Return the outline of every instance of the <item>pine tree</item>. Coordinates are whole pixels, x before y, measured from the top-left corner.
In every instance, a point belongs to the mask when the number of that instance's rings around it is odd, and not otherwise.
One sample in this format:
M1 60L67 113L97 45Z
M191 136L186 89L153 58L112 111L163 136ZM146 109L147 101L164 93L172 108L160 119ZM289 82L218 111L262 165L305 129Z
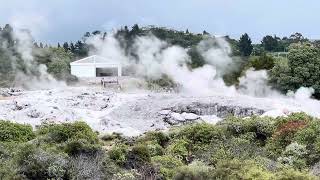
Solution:
M59 42L57 47L60 48L61 48L60 44Z
M69 50L69 46L67 42L66 41L63 45L64 50L67 52Z
M250 56L251 52L252 54L253 47L252 42L250 38L246 32L245 34L243 34L240 38L239 42L239 46L240 52L242 56Z
M70 51L73 53L75 53L75 47L73 43L71 41L70 46Z
M44 48L42 41L41 43L40 41L40 48Z

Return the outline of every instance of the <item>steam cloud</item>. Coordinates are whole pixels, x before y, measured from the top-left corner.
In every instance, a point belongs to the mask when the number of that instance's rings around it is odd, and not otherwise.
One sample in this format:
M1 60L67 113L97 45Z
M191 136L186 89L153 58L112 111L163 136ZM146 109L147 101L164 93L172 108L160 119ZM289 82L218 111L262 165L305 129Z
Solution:
M221 77L227 69L232 60L229 56L230 48L227 42L221 38L213 39L209 38L199 43L197 48L202 54L207 63L207 64L202 67L194 69L190 69L187 64L191 62L191 59L187 53L187 49L177 46L170 45L152 35L137 37L134 42L133 47L134 51L137 55L138 61L134 57L126 56L117 39L112 34L107 36L104 41L100 38L95 36L88 40L87 42L95 47L98 51L93 52L110 59L118 61L125 65L129 65L135 67L136 75L154 79L160 78L165 74L182 87L181 91L184 92L194 94L210 94L212 91L219 92L226 94L232 94L236 91L234 87L227 87L224 83Z
M63 87L67 85L64 82L58 81L51 75L47 71L47 67L42 64L38 65L34 60L32 53L33 44L33 40L31 35L29 31L21 29L16 29L13 33L14 40L15 38L17 42L16 46L19 54L20 54L25 66L25 72L19 71L21 70L16 69L14 84L17 87L22 87L28 89L48 89L52 88ZM31 72L37 72L36 75Z

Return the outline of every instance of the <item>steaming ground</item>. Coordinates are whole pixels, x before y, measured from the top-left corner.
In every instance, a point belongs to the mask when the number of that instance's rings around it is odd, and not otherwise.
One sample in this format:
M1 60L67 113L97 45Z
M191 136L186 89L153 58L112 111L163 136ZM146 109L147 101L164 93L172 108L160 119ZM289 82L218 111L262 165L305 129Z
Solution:
M301 98L257 98L238 94L231 96L215 93L199 96L183 94L158 92L154 92L143 90L136 91L130 90L118 90L114 88L104 89L98 86L82 86L78 87L67 87L58 89L31 91L10 91L4 90L0 91L0 119L11 120L20 123L27 123L36 126L42 123L52 123L71 122L79 120L85 121L95 130L104 133L118 132L128 136L135 136L150 130L164 130L173 125L177 125L187 123L193 121L203 121L211 123L215 123L230 114L242 117L253 115L272 116L285 115L291 112L303 111L314 116L320 117L320 102L318 101Z

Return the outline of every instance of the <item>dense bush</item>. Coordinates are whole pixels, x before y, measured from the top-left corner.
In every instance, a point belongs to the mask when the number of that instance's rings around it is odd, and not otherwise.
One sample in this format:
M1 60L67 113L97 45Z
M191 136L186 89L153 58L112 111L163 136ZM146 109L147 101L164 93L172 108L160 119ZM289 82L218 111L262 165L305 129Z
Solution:
M319 80L320 72L320 53L319 49L309 44L295 44L290 47L288 58L287 62L280 63L276 63L275 67L271 70L270 75L270 81L273 85L273 86L286 93L288 90L294 91L302 87L312 87L315 91L315 96L318 97L320 96L320 84Z
M98 138L96 133L84 122L76 122L72 123L52 124L44 124L39 127L37 132L41 135L45 135L47 138L48 142L59 143L66 142L67 140L74 139L84 139L90 143L96 143L98 142Z
M274 66L274 61L275 61L273 57L266 55L268 54L263 54L260 56L256 57L252 57L249 62L249 66L254 68L256 70L263 70L261 69L269 70L273 68Z
M152 158L152 163L155 167L159 169L160 174L166 179L172 179L178 167L179 167L184 165L182 161L181 160L170 155L165 155L163 156L156 156Z
M31 179L52 179L50 178L58 179L65 178L67 174L67 170L68 162L65 156L63 155L45 151L32 145L33 144L28 144L19 150L16 156L16 160L18 169L18 173L26 178Z
M0 142L25 142L30 140L34 138L35 136L31 126L30 125L26 125L14 123L7 121L1 121L0 119Z
M113 148L108 151L109 157L113 160L114 160L115 163L121 166L122 166L126 163L127 159L127 156L128 150L127 146L126 146L122 144L118 144L113 147Z
M204 180L213 179L213 175L212 177L213 172L213 168L206 165L200 162L193 162L187 166L183 166L177 169L177 170L174 177L175 180Z
M273 118L256 116L244 118L229 117L215 125L203 123L197 123L171 129L168 133L158 132L149 132L139 137L125 138L118 134L103 136L100 144L97 134L83 122L56 124L45 124L39 127L29 142L19 141L0 142L0 179L89 179L93 177L100 179L188 179L194 180L205 179L313 179L320 178L307 173L312 170L313 174L318 175L318 169L320 158L320 121L303 113L295 113L284 117Z

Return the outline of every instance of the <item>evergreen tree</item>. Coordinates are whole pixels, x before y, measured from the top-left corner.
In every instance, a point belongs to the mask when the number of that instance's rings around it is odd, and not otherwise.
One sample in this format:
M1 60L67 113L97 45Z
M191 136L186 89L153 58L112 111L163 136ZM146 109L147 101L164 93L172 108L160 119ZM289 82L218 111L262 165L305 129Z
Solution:
M66 41L63 45L64 50L67 52L69 50L69 46L67 42Z
M252 42L250 38L246 32L245 34L244 34L240 37L239 44L239 49L242 56L250 56L251 52L252 54L253 47Z
M139 34L140 33L140 29L138 25L139 24L135 24L132 28L131 32L130 30L130 35L133 36L135 36Z
M14 45L13 32L13 28L8 24L6 24L2 31L1 36L7 43L8 47L13 47Z
M281 39L275 36L274 37L269 35L268 35L264 37L263 36L262 43L261 41L262 45L266 51L277 51L279 44L280 40Z
M44 48L42 41L41 43L40 41L40 48Z
M75 47L73 43L71 41L70 46L70 51L73 53L75 53Z
M101 33L101 31L97 30L95 31L93 31L92 34L95 35L100 35Z
M203 35L209 35L209 33L208 32L204 30L203 33Z
M33 48L39 48L38 44L36 43L38 42L34 42L33 46L35 47Z
M60 44L59 42L57 47L60 48L61 48Z

